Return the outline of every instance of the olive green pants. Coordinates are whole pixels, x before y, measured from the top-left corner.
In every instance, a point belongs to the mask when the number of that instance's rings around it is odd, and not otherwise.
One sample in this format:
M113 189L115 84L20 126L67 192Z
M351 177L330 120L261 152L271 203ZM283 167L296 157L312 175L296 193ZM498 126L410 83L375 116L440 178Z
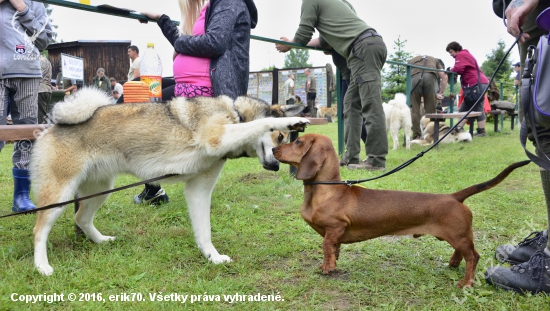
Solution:
M387 50L382 38L374 36L359 41L352 47L348 60L348 66L351 72L351 81L344 98L344 123L346 151L342 158L344 162L355 164L360 162L360 149L362 121L364 117L367 134L367 138L365 143L368 163L375 166L385 167L388 150L388 141L387 137L385 115L383 110L381 94L381 71L387 56Z

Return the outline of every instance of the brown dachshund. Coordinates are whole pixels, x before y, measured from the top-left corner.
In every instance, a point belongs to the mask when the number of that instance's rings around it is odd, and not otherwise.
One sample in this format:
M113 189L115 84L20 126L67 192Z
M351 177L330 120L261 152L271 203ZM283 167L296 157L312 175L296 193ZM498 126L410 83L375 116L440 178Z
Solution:
M526 165L531 161L519 162L511 165L493 179L451 194L438 194L385 190L376 190L342 184L308 184L314 182L340 181L339 160L330 138L315 134L306 134L292 143L273 148L274 157L281 162L297 167L296 179L304 181L304 200L301 207L301 214L305 221L323 237L323 245L324 259L321 267L323 274L328 274L335 269L340 250L341 243L353 243L387 235L412 235L416 237L429 233L440 240L446 240L455 250L449 262L450 267L457 267L464 257L466 263L466 271L464 279L458 282L457 287L473 287L475 270L479 259L479 254L474 248L471 210L462 202L468 197L496 186L516 168Z

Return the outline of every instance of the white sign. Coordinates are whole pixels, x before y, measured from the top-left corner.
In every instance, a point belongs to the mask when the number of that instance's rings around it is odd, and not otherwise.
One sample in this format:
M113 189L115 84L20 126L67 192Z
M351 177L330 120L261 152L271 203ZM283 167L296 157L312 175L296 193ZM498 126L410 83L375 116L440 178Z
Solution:
M64 79L65 78L79 80L84 80L84 63L83 58L76 57L65 54L61 54L62 74Z

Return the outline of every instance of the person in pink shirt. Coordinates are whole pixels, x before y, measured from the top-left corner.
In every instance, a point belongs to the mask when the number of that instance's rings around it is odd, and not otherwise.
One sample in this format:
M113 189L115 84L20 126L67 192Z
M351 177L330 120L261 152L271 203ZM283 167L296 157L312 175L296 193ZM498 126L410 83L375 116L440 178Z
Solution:
M183 97L190 98L198 96L204 96L213 97L212 83L209 75L210 63L210 58L187 55L174 51L173 71L175 83L176 84L163 89L163 100L175 97ZM182 19L180 34L196 36L205 34L205 15L209 2L208 0L179 0ZM144 190L138 195L134 195L134 202L138 204L144 203L149 204L160 204L168 202L169 198L164 189L160 185L145 184ZM152 13L141 13L152 19L158 20L161 15Z
M248 86L250 31L257 25L257 11L253 0L179 0L180 9L182 14L182 26L179 30L167 15L154 13L141 13L149 18L156 21L162 32L175 49L173 69L176 84L168 88L163 89L163 100L168 100L173 96L179 97L212 96L226 95L234 99L240 96L246 95ZM135 203L145 203L154 204L168 201L168 197L162 187L147 184L142 193L134 197Z
M485 75L484 75L472 54L471 54L458 43L454 41L447 45L446 50L455 60L455 66L449 70L456 73L457 73L461 76L460 80L462 89L468 87L475 86L478 82L478 72L481 85L481 90L484 90L488 86L489 81ZM485 126L486 122L486 118L483 101L482 101L472 110L475 111L482 112L482 115L477 118L478 123L478 127L476 136L486 136ZM470 102L465 100L462 104L459 109L460 112L465 112L470 110L477 100ZM464 119L457 127L458 131L464 130L462 128L466 121Z

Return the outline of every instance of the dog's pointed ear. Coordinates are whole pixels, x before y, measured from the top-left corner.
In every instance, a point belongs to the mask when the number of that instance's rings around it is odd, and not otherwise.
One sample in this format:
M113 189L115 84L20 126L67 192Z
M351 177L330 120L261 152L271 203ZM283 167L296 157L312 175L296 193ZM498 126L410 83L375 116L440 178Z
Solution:
M311 144L307 150L300 161L297 172L296 177L297 180L308 180L314 178L317 174L326 158L326 151L322 146L322 144L315 144L315 138L307 140L308 141L303 143Z
M302 105L281 105L280 108L282 111L284 116L287 117L291 117L299 114L305 107Z

